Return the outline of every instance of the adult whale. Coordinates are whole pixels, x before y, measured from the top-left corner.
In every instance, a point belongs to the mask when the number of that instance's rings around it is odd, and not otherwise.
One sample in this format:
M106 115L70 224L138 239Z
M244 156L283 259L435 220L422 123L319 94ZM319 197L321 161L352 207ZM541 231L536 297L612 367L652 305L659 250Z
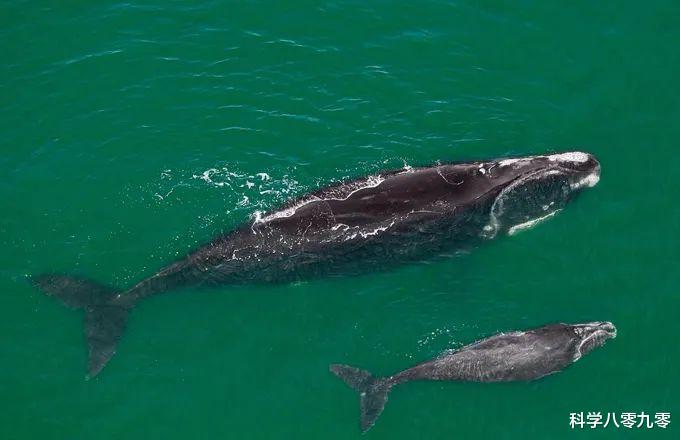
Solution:
M60 298L65 304L85 311L85 334L89 350L88 372L91 377L98 374L114 353L116 345L122 335L129 310L142 298L182 287L249 282L282 282L322 275L354 273L378 268L386 261L392 263L424 258L493 238L501 233L512 233L560 210L580 189L594 185L599 179L600 165L592 155L580 152L447 164L385 172L323 188L302 197L264 216L258 215L251 221L201 247L125 291L107 287L80 277L58 274L45 274L32 277L33 282L47 294Z
M454 351L449 351L436 358L417 365L386 378L374 378L369 372L345 365L333 364L329 369L360 394L361 428L364 432L371 427L381 413L387 400L387 395L393 386L415 380L463 381L472 382L501 382L534 380L562 370L594 349L603 345L608 339L616 337L616 327L610 322L592 322L579 324L554 324L532 330L499 334Z

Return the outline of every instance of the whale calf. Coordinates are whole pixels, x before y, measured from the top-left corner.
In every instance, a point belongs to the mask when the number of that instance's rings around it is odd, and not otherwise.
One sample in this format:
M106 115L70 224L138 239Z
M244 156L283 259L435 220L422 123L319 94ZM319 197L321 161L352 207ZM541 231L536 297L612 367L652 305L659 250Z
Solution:
M594 349L604 344L607 339L616 337L616 329L611 322L592 322L572 325L564 324L549 325L532 330L499 334L464 347L458 350L446 352L439 357L417 365L386 378L375 378L368 372L347 365L333 364L329 369L359 393L361 414L360 422L362 431L369 430L383 410L389 392L395 385L416 380L487 382L529 381L560 371Z
M61 299L66 305L85 310L85 334L88 346L88 375L97 375L113 355L124 330L129 310L142 298L184 287L232 284L247 282L285 282L325 275L344 275L377 270L386 264L403 263L465 248L503 234L512 234L556 213L580 190L595 185L600 177L600 165L592 155L580 151L556 154L445 164L383 172L319 189L264 215L260 215L163 268L125 291L102 285L78 276L49 273L31 277L33 283L47 294Z

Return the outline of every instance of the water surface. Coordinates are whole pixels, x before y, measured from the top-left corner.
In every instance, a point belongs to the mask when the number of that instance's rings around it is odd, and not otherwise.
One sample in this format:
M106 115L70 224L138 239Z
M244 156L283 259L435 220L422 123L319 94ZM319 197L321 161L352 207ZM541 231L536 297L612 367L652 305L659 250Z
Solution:
M535 327L557 321L612 320L620 336L566 371L533 383L494 384L412 383L395 389L370 438L572 438L570 411L678 412L679 210L675 196L680 185L679 145L680 5L675 1L621 2L572 2L568 8L536 2L235 2L2 2L0 9L0 157L2 213L0 221L1 394L0 433L1 438L359 438L357 397L327 370L330 363L343 361L385 375L494 332ZM51 271L81 274L116 286L127 287L217 234L292 197L341 179L410 164L580 149L597 154L603 168L600 184L550 221L462 256L353 278L325 279L283 286L242 286L171 294L145 300L134 311L116 356L97 379L84 381L86 358L80 314L37 292L26 282L25 275ZM619 438L625 429L601 428L589 435ZM658 428L645 434L673 436L673 421L665 433Z

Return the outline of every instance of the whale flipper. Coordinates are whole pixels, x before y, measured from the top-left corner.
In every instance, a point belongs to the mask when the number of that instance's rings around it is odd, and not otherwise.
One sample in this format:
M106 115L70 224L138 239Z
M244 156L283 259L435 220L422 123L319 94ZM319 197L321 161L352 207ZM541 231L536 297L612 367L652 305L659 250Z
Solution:
M388 379L382 378L375 378L367 371L346 365L336 364L330 365L330 371L345 381L345 383L359 393L360 397L361 423L361 430L364 432L371 428L383 410L386 403L388 394L393 384Z
M45 274L30 278L33 283L49 296L55 296L71 308L81 309L85 310L84 331L89 351L88 360L88 378L96 376L115 353L116 346L122 335L125 328L128 313L132 305L121 304L121 300L115 303L114 299L119 299L117 290L80 277L55 274Z

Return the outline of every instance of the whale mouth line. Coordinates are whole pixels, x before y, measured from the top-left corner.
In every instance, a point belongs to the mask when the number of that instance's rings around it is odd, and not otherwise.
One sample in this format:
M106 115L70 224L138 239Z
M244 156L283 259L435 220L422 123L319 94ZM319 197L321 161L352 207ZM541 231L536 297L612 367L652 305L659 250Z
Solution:
M583 188L590 188L596 186L600 179L600 174L596 171L589 174L577 181L570 184L570 188L573 190L577 190Z
M513 190L517 187L533 179L556 174L562 173L562 171L551 167L552 168L542 168L517 177L501 190L499 194L495 198L492 204L489 214L489 220L483 229L483 236L490 239L494 238L502 225L501 224L498 217L503 213L504 196L509 192ZM518 226L522 225L514 225Z
M520 158L505 159L497 163L501 166L509 165L520 162L530 161L537 158L549 159L548 165L518 176L507 184L498 194L493 201L489 214L489 219L482 232L482 238L494 238L502 227L500 216L503 214L505 201L512 192L526 183L551 176L556 176L560 179L565 179L565 183L569 188L565 190L569 193L586 188L594 187L600 180L600 167L598 162L594 160L595 166L584 169L575 169L567 164L587 164L591 158L589 154L577 151L543 156L532 156ZM527 219L509 227L507 232L510 236L534 226L550 218L562 210L554 209L542 215ZM543 206L544 211L547 211L547 207ZM550 202L549 206L554 205Z
M602 346L609 339L613 339L617 337L617 328L610 322L600 322L596 323L593 323L582 326L576 329L578 335L591 330L592 327L595 327L590 334L583 338L576 349L574 356L574 362L580 359L583 355L583 349L586 347L586 353L592 350L593 348ZM586 344L593 344L593 347L587 347Z
M562 210L560 209L556 209L543 216L538 217L519 224L517 224L509 228L508 233L509 236L512 236L522 231L532 228L537 225L547 220L557 214Z
M574 357L574 361L579 360L583 355L583 347L588 343L592 341L599 346L601 346L607 338L608 333L602 330L597 330L590 335L585 338L580 342L578 346Z

